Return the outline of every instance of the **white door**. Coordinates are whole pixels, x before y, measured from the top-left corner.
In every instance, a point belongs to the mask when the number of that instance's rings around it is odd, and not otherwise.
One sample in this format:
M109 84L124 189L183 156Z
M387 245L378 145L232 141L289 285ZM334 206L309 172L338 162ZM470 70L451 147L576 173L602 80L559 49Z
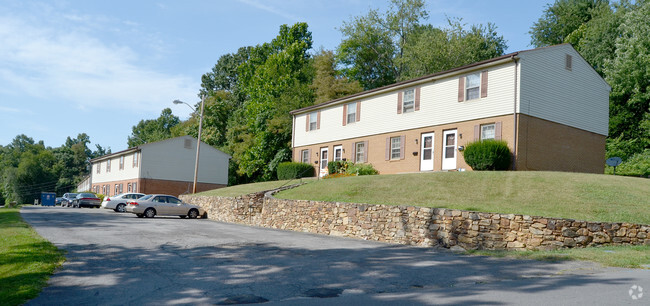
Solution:
M337 146L334 146L333 148L334 154L333 159L334 161L338 161L342 160L342 154L343 149L341 145Z
M433 163L434 149L433 145L434 141L434 133L426 133L421 135L421 153L420 151L421 159L421 164L420 171L433 171Z
M456 130L443 131L443 151L442 170L447 170L456 169L456 162L457 134Z
M322 177L328 174L328 170L327 165L329 160L328 159L328 148L321 148L320 153L320 158L319 165L320 163L319 169L320 169L319 173L321 177Z

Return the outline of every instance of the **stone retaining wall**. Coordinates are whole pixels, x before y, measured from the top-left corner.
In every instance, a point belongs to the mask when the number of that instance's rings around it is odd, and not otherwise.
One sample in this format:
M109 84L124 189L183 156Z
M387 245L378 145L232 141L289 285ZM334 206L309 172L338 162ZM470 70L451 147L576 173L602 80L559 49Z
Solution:
M234 198L222 197L205 197L188 195L182 196L184 201L199 205L207 210L209 218L215 220L257 226L314 233L420 246L429 246L440 245L446 247L459 246L466 249L553 249L565 247L580 247L609 244L614 245L650 245L650 226L641 224L593 222L510 214L485 213L448 209L407 206L376 205L298 200L286 200L274 198L270 192L265 195L261 193Z

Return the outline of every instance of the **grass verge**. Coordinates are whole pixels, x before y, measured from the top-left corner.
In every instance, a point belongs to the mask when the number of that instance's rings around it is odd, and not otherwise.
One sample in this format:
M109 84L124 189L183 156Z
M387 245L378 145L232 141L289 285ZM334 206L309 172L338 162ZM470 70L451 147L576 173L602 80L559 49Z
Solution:
M300 183L301 180L297 179L298 180L284 180L263 182L246 184L239 185L211 190L199 193L196 195L205 196L212 196L235 197L258 192L263 191L275 189L287 185ZM302 178L303 182L306 180L313 180L313 178Z
M276 195L277 198L393 205L407 205L510 214L518 214L606 222L624 222L650 224L650 179L591 174L555 172L521 172L475 171L473 172L450 172L405 174L351 177L314 181L294 189L284 191Z
M650 269L650 246L608 246L584 248L564 249L545 251L516 251L476 250L466 251L471 255L478 255L502 257L532 259L546 261L559 261L572 260L591 261L599 263L606 266L629 268L641 268Z
M36 297L47 283L47 281L56 268L62 264L64 260L63 252L59 250L49 242L41 237L20 217L19 208L0 208L0 300L2 305L20 305L31 299Z

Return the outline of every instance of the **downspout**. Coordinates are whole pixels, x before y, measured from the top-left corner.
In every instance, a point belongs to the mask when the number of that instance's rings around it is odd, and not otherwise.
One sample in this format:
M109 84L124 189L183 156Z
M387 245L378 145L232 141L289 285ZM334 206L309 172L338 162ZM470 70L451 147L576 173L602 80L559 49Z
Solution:
M515 61L514 78L514 97L513 102L514 100L513 107L513 147L512 170L516 170L517 152L517 133L518 129L517 114L517 105L518 83L518 61L519 59L516 54L511 57Z
M295 140L296 116L294 115L292 115L292 140L291 144L292 158L292 162L296 160L294 155L295 153Z

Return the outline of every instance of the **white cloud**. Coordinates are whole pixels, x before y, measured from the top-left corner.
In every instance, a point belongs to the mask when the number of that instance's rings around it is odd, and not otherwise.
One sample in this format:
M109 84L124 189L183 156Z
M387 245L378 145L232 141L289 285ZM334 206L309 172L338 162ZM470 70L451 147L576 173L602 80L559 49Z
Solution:
M159 111L161 105L165 105L175 98L189 98L195 96L198 89L198 80L182 75L172 75L146 67L143 63L159 55L142 54L127 43L120 41L109 43L103 40L98 30L110 22L109 31L137 24L127 21L116 21L100 16L94 16L57 13L55 8L49 7L39 21L35 16L6 13L0 15L0 93L59 101L67 106L72 102L79 108L117 108L133 110L152 110ZM160 46L150 47L157 50Z
M270 6L266 4L261 3L255 0L237 0L240 2L258 9L266 11L273 14L290 20L295 22L304 21L305 19L288 13L281 9Z

